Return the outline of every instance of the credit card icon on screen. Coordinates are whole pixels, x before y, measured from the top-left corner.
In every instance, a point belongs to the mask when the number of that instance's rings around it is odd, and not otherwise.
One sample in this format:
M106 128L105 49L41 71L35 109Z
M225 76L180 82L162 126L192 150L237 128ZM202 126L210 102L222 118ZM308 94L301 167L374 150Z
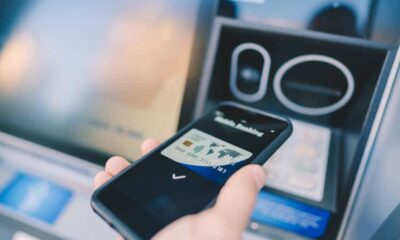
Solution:
M161 154L166 157L185 166L186 167L214 181L222 183L235 171L243 165L245 160L249 159L252 155L252 153L201 131L197 129L192 129L163 150Z
M177 162L190 165L207 167L218 166L233 165L248 159L252 156L251 152L244 150L229 143L214 137L197 129L192 129L162 151L161 154Z

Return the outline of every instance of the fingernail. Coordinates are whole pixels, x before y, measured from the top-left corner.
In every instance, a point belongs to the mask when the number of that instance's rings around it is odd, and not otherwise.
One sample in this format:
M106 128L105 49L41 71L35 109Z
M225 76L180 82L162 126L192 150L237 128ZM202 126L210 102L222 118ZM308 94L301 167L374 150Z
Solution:
M265 169L260 166L256 166L252 168L252 174L255 181L259 189L260 189L264 186L266 177Z

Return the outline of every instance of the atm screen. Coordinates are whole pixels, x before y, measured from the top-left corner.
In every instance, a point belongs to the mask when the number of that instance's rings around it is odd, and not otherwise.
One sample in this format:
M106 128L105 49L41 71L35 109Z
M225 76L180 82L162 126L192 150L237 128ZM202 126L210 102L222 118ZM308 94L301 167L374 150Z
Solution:
M4 40L0 42L0 130L14 134L52 147L64 149L68 148L74 153L84 149L107 155L118 154L134 160L140 155L140 144L145 138L152 137L162 140L176 132L190 59L200 1L159 0L155 1L97 1L67 1L60 2L50 1L32 1L23 6L9 29L0 28L8 34L0 33Z

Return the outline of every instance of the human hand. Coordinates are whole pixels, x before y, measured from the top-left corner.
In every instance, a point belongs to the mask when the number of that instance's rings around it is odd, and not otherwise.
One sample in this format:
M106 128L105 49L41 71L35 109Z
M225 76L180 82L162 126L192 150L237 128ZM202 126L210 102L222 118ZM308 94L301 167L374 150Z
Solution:
M173 222L156 234L152 239L241 239L243 232L246 228L254 207L257 195L264 184L265 180L265 171L261 166L252 164L242 168L230 177L221 190L214 206L197 214L185 216ZM100 186L124 169L129 166L129 162L121 157L112 157L106 162L105 170L97 174L94 181L95 188ZM159 143L154 140L150 139L143 142L141 148L143 155L155 148Z

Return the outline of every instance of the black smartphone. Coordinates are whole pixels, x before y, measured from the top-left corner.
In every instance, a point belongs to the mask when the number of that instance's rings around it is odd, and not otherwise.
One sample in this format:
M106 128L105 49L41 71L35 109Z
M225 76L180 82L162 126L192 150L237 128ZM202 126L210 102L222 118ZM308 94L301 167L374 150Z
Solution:
M92 199L92 209L127 239L150 238L167 225L177 219L185 215L197 213L212 205L224 183L238 169L250 163L263 164L284 142L291 135L292 127L288 119L270 114L231 102L225 102L209 113L180 130L177 134L143 157L94 192Z

